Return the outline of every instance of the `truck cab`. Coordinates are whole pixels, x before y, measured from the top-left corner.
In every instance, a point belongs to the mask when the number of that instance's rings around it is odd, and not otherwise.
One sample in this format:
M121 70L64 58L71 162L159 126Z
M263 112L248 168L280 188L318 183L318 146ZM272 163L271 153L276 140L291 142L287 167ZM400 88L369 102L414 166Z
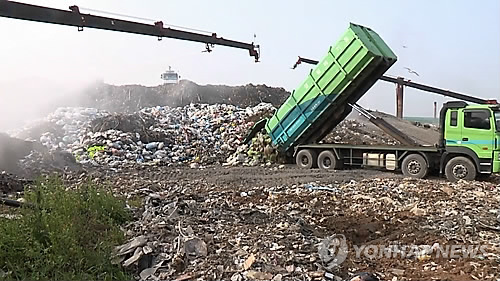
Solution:
M441 113L441 135L440 146L444 151L441 160L441 171L445 173L447 177L452 180L457 180L462 179L471 180L476 178L476 176L486 176L500 172L500 160L499 156L500 148L500 105L469 105L464 102L449 102L444 104Z

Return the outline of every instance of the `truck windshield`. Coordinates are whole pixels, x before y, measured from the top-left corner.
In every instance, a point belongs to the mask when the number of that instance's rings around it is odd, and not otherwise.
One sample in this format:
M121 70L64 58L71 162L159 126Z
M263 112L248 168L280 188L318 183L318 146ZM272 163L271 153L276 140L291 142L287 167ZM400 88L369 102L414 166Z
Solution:
M496 129L499 133L500 131L500 111L495 111L494 114L496 122Z

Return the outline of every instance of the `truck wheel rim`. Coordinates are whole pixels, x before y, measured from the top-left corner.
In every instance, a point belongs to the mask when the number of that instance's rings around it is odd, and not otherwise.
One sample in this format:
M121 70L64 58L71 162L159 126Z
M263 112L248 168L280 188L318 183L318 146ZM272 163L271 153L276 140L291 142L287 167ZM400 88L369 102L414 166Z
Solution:
M331 159L327 157L325 157L322 162L323 162L323 166L326 168L330 168L331 164Z
M407 168L409 173L414 175L419 173L421 170L421 166L419 162L415 160L413 160L408 163Z
M301 163L304 165L308 165L309 161L308 157L304 156L303 156L301 160Z
M458 164L453 167L453 174L454 174L456 178L465 178L467 176L468 172L467 168L463 165L462 164Z

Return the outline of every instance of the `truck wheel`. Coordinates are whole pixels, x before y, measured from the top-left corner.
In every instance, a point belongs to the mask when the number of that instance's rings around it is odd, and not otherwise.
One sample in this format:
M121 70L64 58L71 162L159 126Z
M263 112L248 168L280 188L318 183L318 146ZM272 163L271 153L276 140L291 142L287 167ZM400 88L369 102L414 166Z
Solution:
M402 161L402 167L401 167L403 175L407 177L419 178L419 179L423 178L427 175L428 171L428 167L427 162L424 157L419 154L412 154L408 156Z
M469 159L465 157L459 156L461 157L455 157L448 161L445 168L445 174L448 180L452 182L455 182L461 179L466 180L475 180L477 173L476 168L473 162Z
M326 150L322 152L321 152L318 157L318 167L323 170L332 170L341 168L341 163L335 156L333 152L334 151Z
M315 166L317 159L317 154L315 151L308 149L303 149L298 152L296 156L296 163L299 168L306 169L310 169L314 166Z

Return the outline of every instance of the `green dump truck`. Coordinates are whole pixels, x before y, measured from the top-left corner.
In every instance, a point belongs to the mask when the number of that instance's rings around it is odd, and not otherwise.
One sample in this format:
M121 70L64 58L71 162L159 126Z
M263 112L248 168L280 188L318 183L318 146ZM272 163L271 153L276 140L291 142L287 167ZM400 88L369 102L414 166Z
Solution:
M293 159L300 168L318 167L325 170L338 169L345 167L377 167L389 170L401 170L405 176L424 178L430 170L444 175L453 182L460 179L473 180L479 175L489 175L500 171L499 143L500 139L500 108L498 104L470 105L464 102L448 102L443 106L440 116L440 142L434 146L405 145L401 146L377 146L330 144L318 144L327 134L351 112L356 103L371 87L398 59L377 33L367 27L351 24L346 32L337 43L330 47L327 54L309 74L305 80L290 96L271 118L258 124L264 127L279 150Z

